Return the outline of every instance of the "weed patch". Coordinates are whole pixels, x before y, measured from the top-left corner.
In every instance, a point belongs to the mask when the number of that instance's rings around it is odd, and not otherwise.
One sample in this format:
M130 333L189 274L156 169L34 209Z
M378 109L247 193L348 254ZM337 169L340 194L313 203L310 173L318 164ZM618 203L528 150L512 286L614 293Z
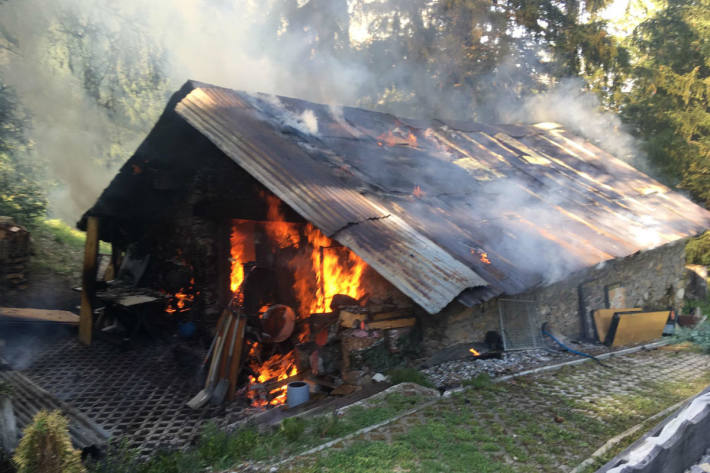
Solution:
M397 368L389 371L388 374L393 385L405 382L412 382L427 387L433 388L434 386L422 372L412 368Z

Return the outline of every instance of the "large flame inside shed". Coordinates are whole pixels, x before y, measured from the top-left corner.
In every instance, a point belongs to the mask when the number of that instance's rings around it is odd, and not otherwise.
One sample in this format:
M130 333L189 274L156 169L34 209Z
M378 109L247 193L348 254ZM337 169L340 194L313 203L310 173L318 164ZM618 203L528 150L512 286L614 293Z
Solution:
M348 249L337 244L311 224L297 224L284 221L279 199L271 195L262 195L268 206L267 215L268 221L259 223L278 259L282 255L289 255L289 260L280 264L288 267L293 276L293 291L297 304L294 308L299 319L307 318L310 314L328 312L333 296L343 294L357 299L365 295L360 283L367 264ZM257 397L253 388L258 384L267 386L271 383L284 380L298 374L293 351L284 355L276 353L263 362L256 355L261 346L255 341L250 348L247 363L256 376L250 378L250 396L254 405L279 404L285 402L285 386L273 388L268 394L269 400ZM245 277L244 266L250 253L248 246L254 244L254 234L246 233L245 228L255 228L234 224L230 239L231 268L230 289L236 295ZM300 324L296 336L299 342L305 342L309 336L307 324Z

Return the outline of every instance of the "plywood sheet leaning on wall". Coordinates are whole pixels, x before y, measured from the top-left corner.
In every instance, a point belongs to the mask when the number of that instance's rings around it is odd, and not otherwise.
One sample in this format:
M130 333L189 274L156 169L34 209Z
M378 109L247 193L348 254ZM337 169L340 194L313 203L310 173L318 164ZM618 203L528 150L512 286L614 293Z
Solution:
M648 342L662 337L664 327L670 316L670 310L647 312L618 312L614 314L605 342L606 345L614 347L638 344Z
M615 313L624 312L640 312L642 308L612 308L608 309L598 309L593 312L593 318L598 339L601 343L605 342L608 331Z

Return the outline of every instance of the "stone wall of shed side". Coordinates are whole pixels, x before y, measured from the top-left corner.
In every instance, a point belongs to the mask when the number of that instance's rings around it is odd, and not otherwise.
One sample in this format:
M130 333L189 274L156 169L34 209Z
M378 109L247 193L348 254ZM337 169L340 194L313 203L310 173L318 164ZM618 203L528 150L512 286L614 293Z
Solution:
M653 309L671 307L678 311L682 306L685 293L685 239L654 249L606 262L595 267L573 274L564 280L528 293L512 296L502 296L470 308L454 301L438 315L423 317L423 330L425 351L429 354L456 344L482 341L489 330L499 330L499 306L501 299L535 300L539 325L547 321L559 332L571 338L595 337L590 314L595 309L607 307L605 287L618 283L625 288L627 306Z
M626 306L650 309L673 308L677 311L682 308L685 292L685 239L648 251L637 253L628 257L613 260L576 274L565 280L534 292L540 323L548 321L560 332L570 337L595 337L591 316L593 310L607 307L605 288L610 285L619 284L625 288Z

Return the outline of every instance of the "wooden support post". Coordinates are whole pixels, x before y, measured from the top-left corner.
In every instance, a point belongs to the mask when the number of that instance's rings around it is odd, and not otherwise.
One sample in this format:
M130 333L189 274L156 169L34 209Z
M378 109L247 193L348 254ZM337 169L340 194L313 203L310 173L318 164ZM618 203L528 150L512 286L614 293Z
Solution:
M82 278L82 286L80 316L79 336L79 340L86 345L90 345L92 337L93 315L97 268L99 225L99 221L98 217L88 217Z
M232 357L230 361L228 376L229 381L228 398L230 401L235 399L238 378L242 363L242 354L244 350L244 342L246 323L246 318L242 315L237 318L236 339L233 346Z
M120 268L122 257L122 251L116 244L112 242L111 245L111 253L110 262L107 269L104 275L104 280L108 281L116 279Z

